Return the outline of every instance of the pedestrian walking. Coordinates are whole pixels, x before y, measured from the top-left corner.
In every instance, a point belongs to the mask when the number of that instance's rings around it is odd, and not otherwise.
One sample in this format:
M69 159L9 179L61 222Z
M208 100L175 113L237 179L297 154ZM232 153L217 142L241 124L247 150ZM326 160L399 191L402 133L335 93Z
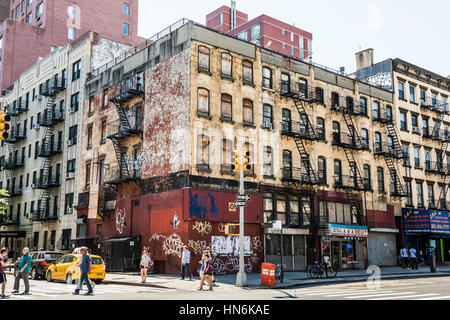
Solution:
M80 250L80 252L82 256L80 261L77 265L75 269L75 273L79 267L81 273L79 281L77 286L74 292L73 293L74 295L78 295L80 290L82 289L83 282L86 281L86 284L88 288L88 293L87 291L86 295L90 295L93 294L93 289L88 278L91 272L92 264L90 256L87 253L87 248L83 246Z
M418 269L417 256L417 252L415 248L413 247L412 246L409 250L410 262L411 268L416 270Z
M404 269L408 269L409 271L409 257L408 250L405 245L400 251L400 254L402 262L402 268Z
M215 283L218 281L216 280L215 280L214 276L214 272L212 272L211 277L212 280L214 285L212 285L217 287L217 285ZM212 256L211 249L209 248L207 248L207 252L211 257L212 260Z
M30 272L31 266L31 259L29 253L29 248L25 247L22 252L23 254L18 264L18 271L16 277L15 276L14 289L13 294L19 294L20 279L23 279L25 287L25 291L21 294L25 295L29 295L29 282L28 277Z
M202 291L205 280L208 282L209 286L209 291L213 291L213 285L212 274L214 270L214 268L211 255L209 253L205 253L204 258L204 265L203 274L201 278L200 287L196 290Z
M189 276L189 280L192 280L192 275L189 269L190 257L190 252L186 246L183 247L183 248L181 264L181 279L184 280L185 278L185 271L187 271L187 273Z
M204 249L202 253L202 256L199 262L200 266L199 270L199 274L200 280L202 279L203 275L203 271L205 264L205 255L207 251L207 249Z
M144 248L140 263L141 275L141 283L145 283L146 282L148 269L151 260L147 250L145 249Z
M87 277L87 281L89 281L92 288L94 289L95 285L95 283L88 278ZM91 249L88 248L87 250L87 254L91 260Z
M7 280L6 275L4 271L4 267L7 267L12 262L8 261L6 264L5 260L7 257L8 249L6 248L2 248L0 251L0 283L2 286L2 291L1 298L3 299L8 297L9 296L5 295L5 291Z

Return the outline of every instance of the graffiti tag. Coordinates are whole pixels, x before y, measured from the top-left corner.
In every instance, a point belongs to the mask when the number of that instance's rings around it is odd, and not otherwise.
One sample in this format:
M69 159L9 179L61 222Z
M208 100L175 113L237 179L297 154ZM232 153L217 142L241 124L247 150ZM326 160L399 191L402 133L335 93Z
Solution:
M210 214L215 217L219 211L215 204L215 200L214 196L209 193L205 196L200 196L197 194L193 195L190 189L189 192L189 213L191 218L194 217L203 220L208 220L208 214Z

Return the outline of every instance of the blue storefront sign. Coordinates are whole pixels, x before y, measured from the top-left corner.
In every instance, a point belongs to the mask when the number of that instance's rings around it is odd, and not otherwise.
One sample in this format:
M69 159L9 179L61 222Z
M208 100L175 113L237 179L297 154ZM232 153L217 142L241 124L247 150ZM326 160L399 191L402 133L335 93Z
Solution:
M414 233L450 233L450 225L449 214L448 212L417 209L406 208L402 208L402 215L403 225L404 231Z

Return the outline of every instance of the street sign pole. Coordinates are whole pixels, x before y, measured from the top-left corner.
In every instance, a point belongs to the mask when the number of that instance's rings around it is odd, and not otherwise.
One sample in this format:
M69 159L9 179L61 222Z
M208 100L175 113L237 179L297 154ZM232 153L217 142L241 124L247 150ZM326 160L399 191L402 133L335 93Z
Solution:
M281 227L280 231L281 251L281 269L280 278L280 282L283 283L284 277L283 259L283 235L282 224Z
M236 287L242 287L247 286L247 279L245 271L244 258L244 206L239 206L240 214L240 233L239 240L240 244L239 261L239 271L237 275L236 282ZM239 151L240 155L240 184L239 193L244 195L244 166L243 164L244 152L242 147Z

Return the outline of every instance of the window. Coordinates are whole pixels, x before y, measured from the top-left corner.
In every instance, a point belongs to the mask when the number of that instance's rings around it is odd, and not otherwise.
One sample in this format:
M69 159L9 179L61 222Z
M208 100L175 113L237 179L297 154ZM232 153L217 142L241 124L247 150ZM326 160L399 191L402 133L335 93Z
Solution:
M319 155L318 162L318 169L319 183L322 184L326 184L327 182L326 164L326 160L324 157L320 156Z
M128 35L129 35L129 24L127 23L123 23L123 34Z
M208 90L204 88L199 88L198 91L198 115L202 115L209 116L209 90Z
M273 164L272 152L272 148L268 146L266 146L265 148L264 146L264 151L263 156L264 154L263 171L263 175L266 176L272 177L273 175L273 167L272 162Z
M36 141L35 144L35 148L34 159L37 159L38 158L39 148L39 141Z
M102 97L102 108L106 108L108 104L108 90L107 88L103 90Z
M322 118L318 117L317 120L317 133L320 138L320 140L325 140L325 120Z
M434 188L433 184L429 184L427 185L428 193L428 205L429 209L435 208L434 190Z
M380 106L379 102L375 101L373 103L373 116L375 120L379 120L380 118Z
M238 36L238 40L239 39L247 41L248 39L248 35L247 31L243 31L245 32L241 32Z
M430 135L429 133L428 118L422 118L422 124L423 134L424 136L428 136Z
M130 15L130 5L128 3L124 3L123 9L123 13L126 15Z
M80 70L81 62L81 60L76 61L78 62L73 63L72 68L72 81L75 81L79 79L80 77L81 68Z
M290 133L291 131L291 112L289 109L283 108L282 111L282 133Z
M65 214L71 214L73 211L73 201L74 195L73 193L69 193L65 195Z
M403 163L404 166L409 167L410 165L410 160L409 149L408 145L402 145Z
M420 100L422 105L426 105L426 91L423 89L421 89L420 92Z
M295 48L293 47L291 47L291 55L294 56L295 54Z
M292 152L288 150L283 150L282 154L283 166L283 179L286 180L291 180L292 178Z
M16 9L16 18L17 20L20 16L20 6L17 6Z
M416 186L417 202L417 206L420 207L424 207L423 190L423 184L420 182L416 182Z
M255 40L260 38L260 25L257 25L251 28L251 40Z
M400 126L401 130L406 131L407 131L407 117L406 112L400 112Z
M263 67L262 73L263 77L263 82L262 84L263 88L272 89L272 69L271 69L267 67Z
M244 83L251 84L253 84L253 66L252 62L248 61L243 61L243 79Z
M107 121L106 119L102 119L101 124L101 137L100 144L102 144L106 143L106 131Z
M414 162L415 168L419 168L419 169L421 168L420 159L420 149L417 147L415 147L414 150Z
M264 104L263 107L263 128L268 128L273 129L273 121L272 116L273 118L272 111L272 106L267 104Z
M74 112L78 111L79 105L79 93L77 92L71 96L71 112Z
M94 96L90 96L89 99L88 115L92 115L94 111Z
M26 8L26 2L27 1L23 0L21 4L21 9L22 13L25 12Z
M210 140L208 136L204 135L198 135L197 142L197 169L199 170L204 169L202 170L209 169L209 150Z
M222 12L219 16L219 25L222 25L223 23L223 14Z
M76 8L73 6L69 5L68 8L67 13L68 11L68 17L72 19L75 19L76 13Z
M334 160L334 179L335 185L339 185L338 186L342 185L342 172L341 161L339 160Z
M378 191L379 193L383 193L385 192L384 179L384 171L383 167L377 167L377 177Z
M410 91L410 101L414 103L416 103L415 88L415 87L410 85L409 87Z
M89 126L88 124L87 133L87 149L91 149L92 147L92 139L93 127L91 123Z
M315 88L316 97L317 101L322 104L324 104L324 93L322 88L318 87Z
M282 73L281 76L281 92L284 93L289 93L291 88L290 81L290 74L288 73Z
M398 84L398 92L399 98L404 100L405 99L404 90L404 83L400 82Z
M67 170L66 175L67 179L69 177L69 173L73 173L75 172L76 160L74 159L67 161Z
M367 115L367 99L363 97L360 97L360 113L364 115Z
M69 139L71 142L71 144L76 144L77 142L77 125L75 125L69 128Z
M210 51L207 47L201 46L199 46L198 51L199 60L198 61L198 69L201 71L205 71L209 72L210 68Z
M232 76L232 57L230 54L226 53L222 53L221 56L221 72L223 77L226 77L231 78Z
M411 114L411 124L413 132L419 131L418 130L418 116L414 114Z
M244 124L253 125L253 103L252 101L248 99L244 99L243 102L243 122Z
M75 28L68 28L68 39L71 40L75 40Z
M333 129L333 143L335 144L339 144L340 142L340 126L339 122L333 121L332 125Z
M364 148L368 149L369 147L369 141L368 130L364 128L361 131L361 141Z
M364 187L368 189L371 189L371 181L370 166L366 164L363 166L364 182Z
M90 185L91 171L91 163L87 163L86 166L85 184L85 189L89 189Z
M221 101L221 119L227 121L232 121L232 96L228 94L222 94Z
M222 156L221 161L222 159L222 164L221 169L226 171L231 173L232 169L231 165L233 162L233 158L232 141L227 139L222 139Z
M426 149L424 154L425 156L425 168L426 170L430 170L432 169L431 158L431 152L427 150Z

